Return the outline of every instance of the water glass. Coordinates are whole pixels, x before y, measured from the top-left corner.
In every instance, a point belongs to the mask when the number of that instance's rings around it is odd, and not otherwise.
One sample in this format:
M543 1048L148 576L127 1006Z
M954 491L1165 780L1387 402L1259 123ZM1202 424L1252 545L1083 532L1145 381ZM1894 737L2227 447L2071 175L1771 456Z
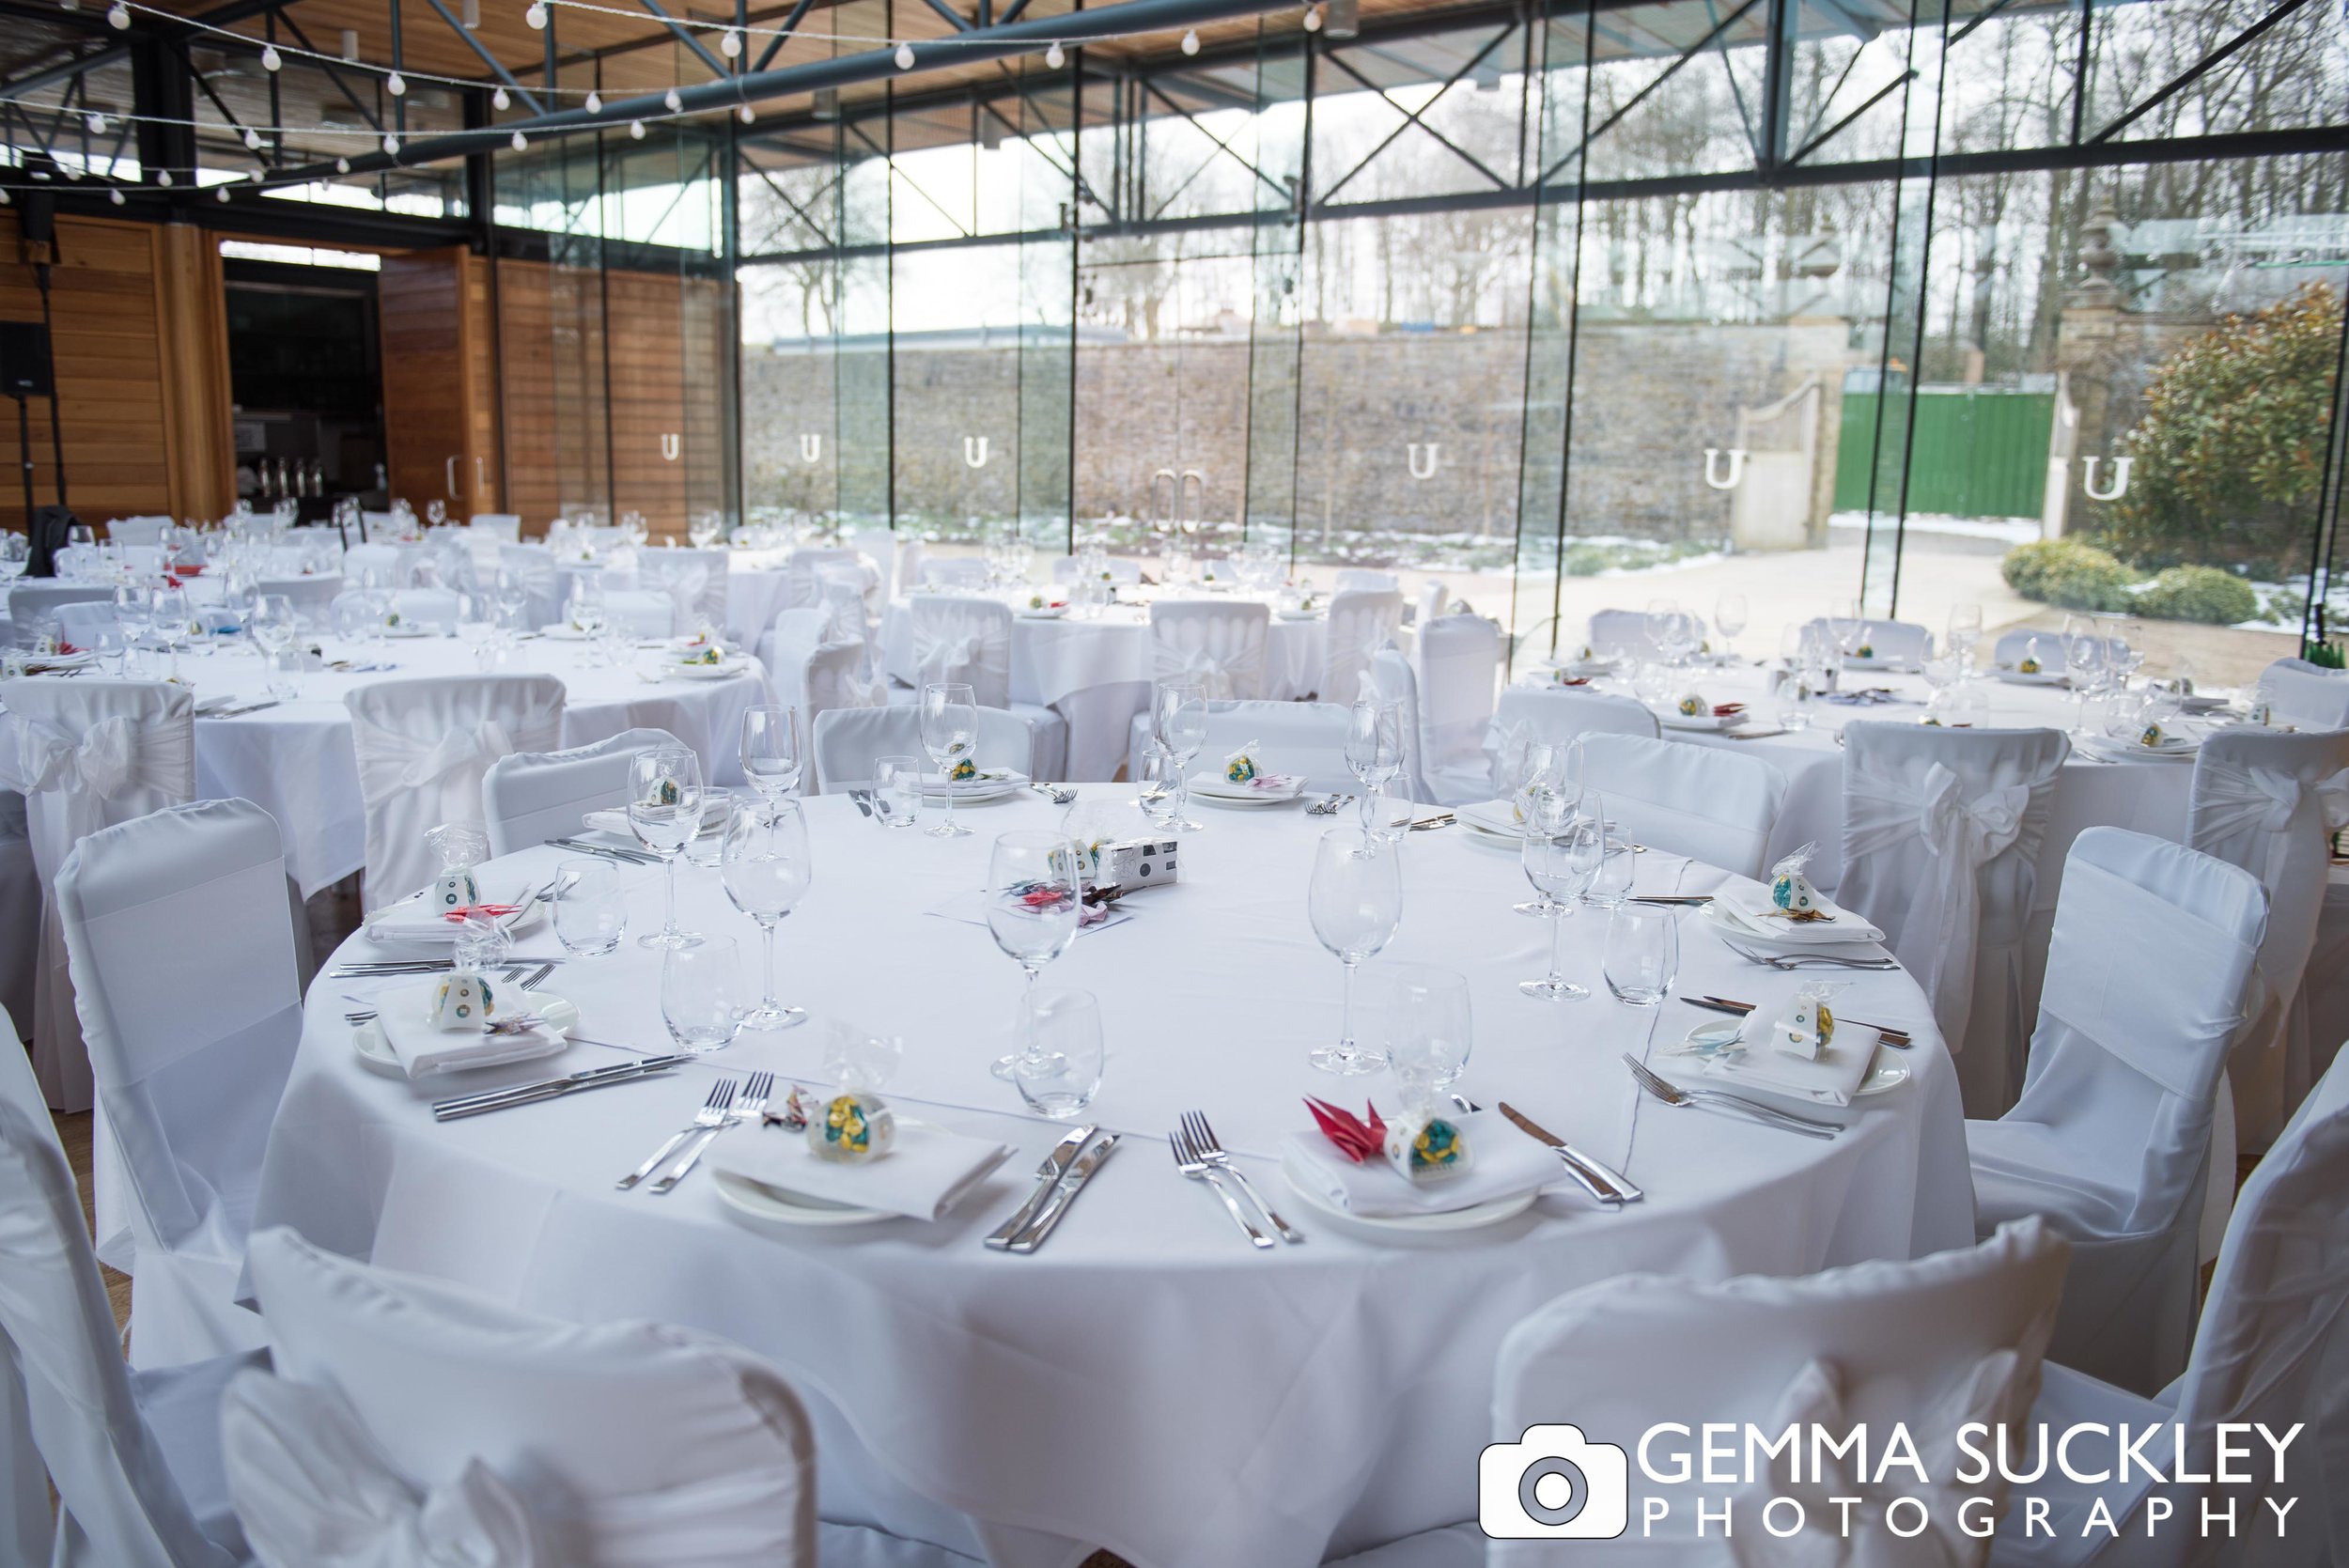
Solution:
M558 939L566 952L576 956L602 956L618 950L627 926L627 898L620 867L605 860L571 859L558 863L554 881L552 924Z
M1067 988L1038 988L1026 991L1019 1001L1015 1026L1019 1048L1013 1059L1012 1080L1029 1108L1040 1115L1056 1119L1072 1118L1088 1108L1100 1085L1104 1054L1102 1024L1097 1001L1091 992Z
M1141 775L1137 781L1137 801L1144 816L1154 830L1170 832L1177 828L1182 812L1182 762L1163 746L1153 743L1145 749Z
M1373 1026L1382 1036L1390 1068L1406 1090L1405 1102L1447 1088L1463 1075L1472 1048L1472 1019L1468 981L1457 971L1428 965L1383 962L1366 967L1361 977Z
M1341 1033L1336 1045L1316 1048L1308 1058L1319 1069L1341 1075L1370 1073L1386 1064L1382 1051L1361 1049L1354 1039L1352 1003L1355 970L1388 945L1399 925L1402 899L1401 849L1357 827L1332 829L1320 839L1309 887L1309 920L1317 939L1341 962L1345 973Z
M725 786L705 786L702 797L702 815L699 830L687 842L681 853L686 862L704 868L719 865L723 851L727 824L737 810L749 810L748 802L737 802L732 791Z
M1601 968L1609 988L1618 1001L1633 1006L1656 1006L1668 995L1676 976L1679 953L1675 908L1668 906L1643 905L1624 902L1615 906L1610 915Z
M908 754L879 757L874 764L874 789L871 802L877 818L887 828L910 828L916 825L923 800L923 765L920 759Z
M737 946L730 937L705 937L695 946L672 948L664 955L661 983L661 1002L663 1019L677 1048L691 1052L710 1052L730 1044L740 1027L745 997Z
M267 690L270 698L281 704L297 700L301 688L300 677L306 670L307 655L299 649L286 649L266 654Z

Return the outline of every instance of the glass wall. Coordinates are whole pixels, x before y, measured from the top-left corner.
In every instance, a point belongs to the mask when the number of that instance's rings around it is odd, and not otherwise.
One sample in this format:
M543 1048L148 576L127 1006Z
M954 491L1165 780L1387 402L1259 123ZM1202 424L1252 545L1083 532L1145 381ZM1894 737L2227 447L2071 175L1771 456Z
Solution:
M950 544L1001 520L1056 550L1081 536L1145 554L1172 518L1196 519L1211 541L1274 538L1305 578L1368 565L1439 581L1517 632L1522 656L1577 641L1592 610L1668 597L1708 615L1724 594L1746 598L1749 652L1774 652L1786 626L1856 603L1939 629L1952 604L1980 603L1993 629L2087 609L2139 620L2153 644L2208 679L2235 679L2318 628L2309 598L2339 488L2343 291L2349 290L2349 53L2336 17L2239 1L1655 0L1654 4L1377 18L1342 41L1268 27L1252 45L1145 67L1071 54L952 91L896 83L876 101L763 120L740 140L744 474L750 510L890 523Z

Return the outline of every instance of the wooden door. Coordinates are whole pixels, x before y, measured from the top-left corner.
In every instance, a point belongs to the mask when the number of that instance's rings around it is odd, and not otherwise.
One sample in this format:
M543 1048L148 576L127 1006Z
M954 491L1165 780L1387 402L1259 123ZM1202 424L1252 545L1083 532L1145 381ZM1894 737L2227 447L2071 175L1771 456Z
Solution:
M497 413L490 371L487 270L459 246L384 256L379 285L386 452L391 495L408 500L421 517L431 501L443 502L455 520L475 512L500 510L496 454Z

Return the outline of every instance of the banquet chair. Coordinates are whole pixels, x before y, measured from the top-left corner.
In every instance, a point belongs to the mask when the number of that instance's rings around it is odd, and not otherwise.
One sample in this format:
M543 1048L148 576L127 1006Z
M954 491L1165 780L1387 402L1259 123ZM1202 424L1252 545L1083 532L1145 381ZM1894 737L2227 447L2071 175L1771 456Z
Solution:
M658 748L677 748L683 744L669 732L656 728L633 728L595 743L558 751L511 753L493 761L482 777L483 811L493 858L542 845L548 838L579 834L586 812L627 806L630 766L636 754Z
M1512 685L1502 691L1484 737L1482 752L1487 767L1486 800L1507 797L1515 787L1528 745L1542 744L1563 747L1588 734L1621 734L1657 739L1661 732L1656 715L1635 698L1575 689Z
M1361 568L1340 568L1334 575L1333 595L1353 592L1400 592L1400 580L1395 574L1380 570Z
M521 518L519 514L478 513L470 515L468 526L483 536L503 543L516 543L520 541Z
M792 551L785 564L786 586L783 600L785 608L799 608L821 603L820 568L826 566L844 566L855 569L861 580L863 569L858 551L847 548L802 547Z
M94 1141L96 1240L99 1256L136 1280L129 1351L134 1366L170 1365L265 1343L260 1320L233 1302L268 1133L302 1034L302 1000L279 830L273 817L246 800L195 801L98 831L85 838L55 879L60 918L96 1086Z
M448 676L374 682L346 693L366 818L366 862L362 901L369 913L430 884L440 864L424 838L439 823L482 821L481 780L490 764L509 753L553 751L560 740L567 694L563 681L550 675Z
M525 629L537 630L562 618L564 583L551 550L541 542L500 544L497 556L499 574L521 583L527 594L527 603L521 613Z
M1007 709L1029 721L1034 729L1035 778L1058 781L1066 771L1068 723L1050 706L1013 701L1010 675L1014 615L1006 604L992 598L917 593L910 600L910 627L919 685L942 681L968 683L980 706Z
M1641 660L1655 658L1657 652L1648 631L1645 613L1631 610L1603 609L1591 614L1585 645L1593 656L1602 659L1628 658Z
M1270 613L1265 604L1206 600L1160 600L1149 606L1154 680L1160 682L1186 680L1197 682L1209 700L1246 700L1263 697ZM1340 701L1350 705L1354 694L1348 691Z
M872 781L876 758L905 754L927 760L920 739L919 714L914 706L899 704L875 706L835 707L822 713L812 725L814 758L821 794L841 793ZM1034 731L1026 719L1007 709L978 707L978 728L972 759L980 768L1007 768L1034 776Z
M2022 950L2058 777L2071 748L2064 735L2053 729L1970 730L1859 721L1844 727L1843 863L1837 901L1885 931L1884 943L1920 983L1955 1062L1968 1114L1993 1118L2008 1109L2022 1075L2021 1047L2026 1035Z
M854 551L860 559L860 564L869 568L877 605L885 605L898 589L896 536L891 529L881 526L848 531L843 535L846 547Z
M70 1165L29 1065L20 1057L0 1050L0 1562L22 1568L227 1568L246 1560L246 1546L222 1472L217 1410L228 1378L263 1361L245 1353L166 1369L134 1371L126 1366ZM56 1489L56 1517L52 1517L49 1485Z
M391 609L402 624L428 626L444 634L454 634L459 619L459 596L455 591L443 588L402 588L392 594ZM329 604L329 624L340 624L347 612L360 605L356 590L338 594Z
M42 885L51 888L75 845L97 829L133 818L192 798L196 781L192 697L187 688L158 681L25 678L0 683L0 703L13 717L18 732L14 748L0 748L0 787L23 794L33 858ZM44 900L31 1029L34 1063L52 1108L70 1112L90 1109L92 1084L54 894Z
M1381 704L1398 708L1401 714L1402 762L1400 775L1389 788L1399 790L1411 801L1423 803L1435 800L1423 768L1423 726L1417 679L1408 658L1399 649L1390 645L1377 649L1367 671L1371 695Z
M1208 702L1207 735L1190 771L1218 770L1224 756L1252 742L1258 743L1266 771L1303 775L1306 793L1348 792L1361 788L1346 761L1346 738L1351 709L1345 704L1258 700ZM1151 715L1146 712L1135 716L1129 730L1128 776L1139 779L1144 753L1151 742Z
M2288 1452L2287 1482L2278 1485L2265 1443L2251 1439L2259 1460L2247 1466L2248 1483L2226 1484L2210 1495L2214 1506L2232 1501L2239 1537L2196 1536L2204 1494L2172 1476L2157 1489L2140 1470L2097 1484L2072 1480L2056 1465L2017 1489L1992 1550L1993 1568L2070 1568L2093 1561L2126 1568L2180 1561L2281 1568L2327 1568L2349 1560L2349 1408L2341 1400L2349 1360L2349 1207L2340 1197L2349 1187L2349 1067L2335 1063L2315 1087L2241 1187L2182 1376L2151 1397L2126 1390L2050 1358L2029 1422L2060 1433L2078 1423L2178 1428L2185 1435L2186 1469L2205 1477L2215 1473L2213 1437L2219 1423L2261 1423L2279 1436L2305 1421ZM2148 1501L2159 1495L2170 1503L2169 1551L2148 1539ZM2295 1496L2286 1536L2276 1535L2269 1501L2281 1505ZM2177 1452L2177 1436L2163 1431L2147 1447L2168 1459ZM2049 1532L2027 1530L2029 1503L2044 1504ZM2086 1526L2092 1508L2101 1500L2117 1532Z
M0 789L0 1011L29 1023L35 1017L36 978L41 951L42 880L36 863L30 837L25 797L15 789ZM0 1039L0 1048L18 1037L11 1033Z
M2277 721L2305 729L2336 730L2349 728L2349 673L2326 669L2298 658L2274 660L2263 672L2256 686Z
M1632 735L1599 733L1583 737L1582 784L1603 798L1606 816L1629 839L1751 877L1763 877L1767 845L1784 800L1787 780L1777 767L1754 755Z
M807 606L778 611L769 628L758 636L754 651L775 680L782 702L797 706L785 689L786 675L811 650L831 639L832 613L824 607Z
M1141 572L1140 563L1128 558L1112 556L1107 560L1107 569L1113 583L1128 585L1139 583ZM1051 575L1053 582L1064 584L1072 583L1080 580L1080 563L1078 557L1071 555L1054 558L1051 563Z
M1934 639L1929 629L1922 625L1890 620L1865 619L1856 623L1848 618L1815 617L1803 627L1804 636L1822 635L1831 644L1840 644L1840 639L1857 627L1864 636L1863 645L1872 650L1865 658L1917 668L1933 656Z
M1325 661L1315 691L1317 700L1350 705L1360 697L1362 677L1369 674L1373 654L1394 639L1403 623L1404 598L1398 589L1344 588L1331 598L1325 623Z
M1469 803L1492 798L1490 765L1481 749L1495 711L1500 675L1508 640L1499 622L1470 613L1422 617L1411 656L1419 700L1420 767L1432 800L1442 804Z
M1770 1562L1978 1562L1957 1517L1971 1495L1998 1501L1999 1483L1973 1486L1956 1479L1960 1426L2021 1420L2036 1390L2065 1278L2067 1245L2048 1226L2028 1219L2001 1227L1981 1244L1905 1262L1868 1262L1793 1279L1747 1275L1713 1283L1649 1274L1625 1274L1567 1293L1522 1319L1501 1342L1492 1410L1496 1442L1518 1443L1532 1427L1571 1422L1588 1440L1640 1453L1650 1427L1678 1421L1687 1433L1753 1430L1774 1434L1809 1422L1840 1436L1863 1422L1874 1435L1904 1422L1932 1485L1930 1534L1901 1552L1884 1513L1898 1495L1921 1491L1913 1470L1890 1465L1871 1475L1832 1455L1801 1455L1803 1476L1789 1478L1783 1456L1759 1467L1738 1502L1735 1539L1753 1533L1764 1551L1729 1551L1717 1513L1706 1534L1687 1488L1651 1482L1641 1465L1629 1467L1629 1529L1589 1558L1680 1568ZM1855 1497L1848 1539L1824 1540L1818 1529L1780 1545L1756 1529L1766 1494L1795 1497L1812 1519L1835 1519L1828 1497ZM1568 1561L1555 1542L1496 1542L1486 1560L1496 1566ZM1706 1440L1693 1436L1658 1444L1657 1462ZM1649 1527L1644 1502L1663 1499L1670 1513Z
M1423 582L1413 605L1416 624L1423 626L1444 613L1448 596L1446 586L1439 580L1430 579Z
M2000 1120L1967 1122L1979 1229L2038 1213L2075 1243L2074 1264L2051 1355L2066 1365L2142 1394L2155 1391L2182 1368L2193 1329L2200 1221L2225 1051L2238 1031L2265 920L2265 893L2249 874L2197 851L2118 828L2096 826L2077 836L2066 861L2026 1079L2018 1101Z
M345 580L337 573L259 578L256 583L256 594L283 596L289 601L298 624L305 629L323 630L333 627L333 603L345 589Z
M170 517L147 515L109 520L106 526L108 539L119 546L157 546L161 544L163 532L174 522Z
M32 647L44 623L54 623L56 612L64 605L81 603L112 603L114 587L102 583L70 582L62 580L30 581L19 579L8 590L8 610L17 646Z
M120 622L115 605L110 601L87 601L60 605L55 611L54 619L61 642L77 649L89 649L95 646L95 636L102 629L119 630Z
M677 634L682 627L674 602L668 593L648 588L629 589L608 589L601 598L607 623L626 637L642 640L666 639Z
M640 585L666 595L675 608L675 627L680 634L691 629L700 621L723 629L726 623L729 557L723 549L672 548L643 551L637 556Z

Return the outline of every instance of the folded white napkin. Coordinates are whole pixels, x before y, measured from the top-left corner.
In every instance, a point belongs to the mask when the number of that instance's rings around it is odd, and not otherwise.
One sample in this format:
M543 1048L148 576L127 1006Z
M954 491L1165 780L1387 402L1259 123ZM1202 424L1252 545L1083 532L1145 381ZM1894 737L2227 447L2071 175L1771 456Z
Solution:
M623 841L626 846L643 848L630 826L626 809L605 809L587 812L582 820L585 830L611 834ZM721 823L732 802L713 800L705 805L699 831L706 831Z
M438 1073L484 1067L547 1055L560 1036L543 1026L521 1034L501 1035L443 1032L429 1021L429 1006L441 977L436 975L422 985L403 987L381 996L378 1003L378 1020L386 1040L412 1079Z
M1516 837L1522 837L1522 825L1517 817L1513 804L1508 801L1495 800L1454 807L1456 816L1471 825L1498 834Z
M1284 773L1259 773L1247 783L1236 784L1225 779L1221 772L1198 774L1187 782L1192 793L1221 798L1250 798L1270 795L1292 797L1302 791L1304 775Z
M1749 934L1781 941L1817 945L1883 942L1884 931L1820 894L1816 907L1831 919L1813 922L1799 922L1761 912L1773 907L1768 887L1750 879L1736 878L1722 885L1706 909L1709 916L1731 929L1731 935Z
M1835 1107L1846 1107L1872 1067L1880 1036L1875 1029L1845 1022L1837 1024L1832 1043L1813 1061L1777 1049L1767 1039L1748 1039L1746 1050L1734 1057L1713 1057L1703 1063L1703 1075L1728 1089L1751 1088ZM1758 1035L1759 1027L1750 1022L1745 1029Z
M1346 1212L1366 1218L1401 1217L1451 1212L1534 1191L1566 1178L1558 1156L1493 1111L1467 1114L1456 1119L1471 1151L1470 1168L1464 1175L1422 1187L1411 1183L1382 1159L1353 1163L1317 1129L1291 1134L1283 1143L1283 1168L1291 1179Z
M366 929L368 939L381 942L453 942L459 931L459 923L448 920L419 894L388 906L367 919ZM513 915L499 917L501 924L510 933L537 916L536 901L524 901L522 895L532 891L525 877L509 873L502 881L494 876L475 877L484 904L521 904Z
M780 1191L927 1220L939 1219L1013 1152L1008 1146L899 1118L894 1147L882 1157L859 1166L817 1159L808 1152L803 1137L760 1126L717 1143L710 1157L718 1170Z

